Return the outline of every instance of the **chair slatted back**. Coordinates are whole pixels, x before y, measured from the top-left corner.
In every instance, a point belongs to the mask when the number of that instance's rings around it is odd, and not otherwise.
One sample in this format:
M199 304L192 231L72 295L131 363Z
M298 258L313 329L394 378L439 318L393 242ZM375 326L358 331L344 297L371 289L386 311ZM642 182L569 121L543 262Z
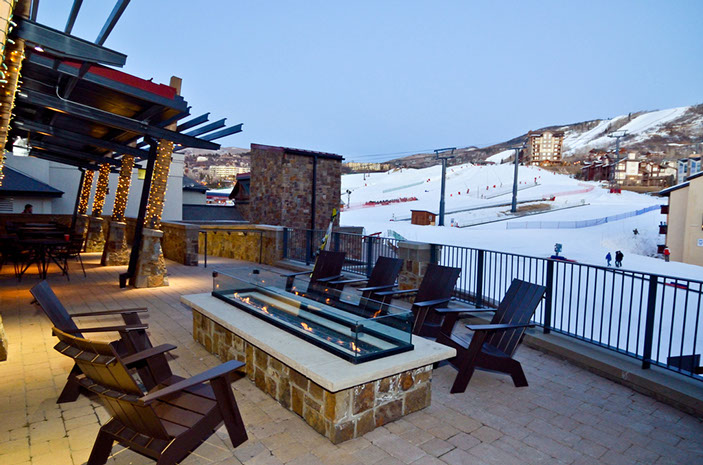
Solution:
M144 393L110 344L85 339L68 334L55 327L53 331L60 341L54 348L59 352L73 359L86 377L78 382L83 386L97 394L110 414L125 426L144 435L161 439L166 439L170 438L157 414L152 406L143 404L139 399Z
M546 291L546 287L517 279L514 279L492 318L491 324L528 324ZM496 332L487 337L485 343L492 345L511 357L514 353L526 328L520 328L512 330Z
M415 298L416 302L430 301L440 299L450 298L453 292L457 280L461 272L461 268L448 267L430 263L428 266Z
M30 291L54 326L63 331L70 331L78 329L75 323L45 279L33 287ZM78 337L82 337L81 333L72 333Z
M345 252L324 251L320 251L320 253L315 264L310 280L311 284L320 279L340 275L341 273L345 258Z
M373 287L391 285L395 283L403 265L404 259L379 256L375 265L367 282L367 287Z

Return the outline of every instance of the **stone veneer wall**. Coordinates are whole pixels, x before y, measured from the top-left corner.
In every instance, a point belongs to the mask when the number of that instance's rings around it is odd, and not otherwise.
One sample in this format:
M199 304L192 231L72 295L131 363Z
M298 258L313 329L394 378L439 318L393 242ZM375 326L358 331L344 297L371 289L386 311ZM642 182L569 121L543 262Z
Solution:
M200 226L196 225L183 223L174 223L162 222L161 228L164 233L162 241L162 248L164 257L182 264L189 266L198 266L198 239Z
M207 230L208 256L215 256L243 260L258 263L261 253L261 263L272 265L283 259L283 227L260 225L246 225L238 226L234 225L220 226L203 225L202 228ZM204 254L204 234L199 234L199 252Z
M417 242L402 241L398 243L398 248L397 253L399 258L403 259L404 263L398 278L399 287L401 290L406 289L415 289L419 287L424 276L428 265L431 261L432 255L431 249L433 246L429 244ZM436 249L436 256L440 257L441 248L435 245Z
M315 152L252 144L251 149L251 174L249 211L245 217L250 223L284 226L297 229L310 229L312 190L313 161ZM333 154L317 153L316 186L316 208L315 229L327 229L333 208L339 208L340 202L342 157Z
M193 338L204 346L207 351L216 355L223 361L236 360L246 363L246 375L260 389L274 398L282 405L300 416L319 433L325 436L335 444L361 436L377 427L429 406L431 401L431 386L432 364L336 392L330 392L270 355L239 337L209 318L193 310Z

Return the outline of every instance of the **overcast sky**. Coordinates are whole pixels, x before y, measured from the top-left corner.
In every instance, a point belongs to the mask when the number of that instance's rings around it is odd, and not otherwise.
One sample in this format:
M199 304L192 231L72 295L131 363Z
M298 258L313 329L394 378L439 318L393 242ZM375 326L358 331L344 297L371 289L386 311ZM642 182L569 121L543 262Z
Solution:
M211 111L211 120L227 116L229 124L244 123L244 132L219 141L225 146L249 147L252 142L339 153L349 160L376 161L447 146L491 145L543 126L612 117L630 112L685 106L703 102L703 1L461 1L373 1L133 0L104 46L128 54L126 72L167 84L172 74L183 78L183 94L195 115ZM93 41L116 1L112 0L84 0L73 34ZM47 0L40 2L39 21L63 30L73 0Z

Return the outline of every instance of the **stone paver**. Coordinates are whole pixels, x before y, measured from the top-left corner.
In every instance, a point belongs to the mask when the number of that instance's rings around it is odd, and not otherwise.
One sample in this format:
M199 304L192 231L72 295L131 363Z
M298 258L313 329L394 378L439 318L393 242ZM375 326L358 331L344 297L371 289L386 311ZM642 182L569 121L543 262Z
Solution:
M703 463L703 425L700 420L575 366L522 346L516 357L523 363L530 387L515 389L508 377L477 371L466 393L454 395L448 393L456 372L445 364L433 372L431 406L346 443L335 446L244 378L232 384L250 439L234 450L223 427L182 464L289 465L508 464L634 464L638 463L679 464ZM110 417L100 404L84 397L71 404L55 404L73 362L54 351L50 324L41 311L30 304L31 296L27 290L39 280L28 274L20 284L11 276L11 266L0 269L0 309L9 341L9 359L0 365L0 464L85 464L98 430ZM125 267L100 267L98 254L86 254L87 279L73 272L70 282L53 271L48 280L71 313L141 306L150 308L145 318L153 344L177 343L171 363L175 373L189 377L220 362L192 339L192 315L178 302L181 294L211 291L213 269L250 269L252 264L223 259L210 259L208 269L168 263L170 287L150 289L119 289L117 276ZM109 464L151 464L151 460L115 445ZM120 324L119 318L85 318L80 321L86 326L105 323ZM111 335L94 335L101 340L111 340Z

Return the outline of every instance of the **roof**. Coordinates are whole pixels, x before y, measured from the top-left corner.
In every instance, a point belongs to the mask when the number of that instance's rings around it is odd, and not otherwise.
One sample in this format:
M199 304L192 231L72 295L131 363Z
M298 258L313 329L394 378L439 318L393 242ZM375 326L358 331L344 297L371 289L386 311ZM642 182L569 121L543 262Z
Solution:
M8 166L4 166L3 170L4 176L3 182L0 186L0 197L16 196L39 197L46 197L57 198L62 196L63 192L53 187L34 178L24 174Z
M291 154L295 155L331 159L342 161L343 157L339 155L331 153L314 151L285 147L262 145L264 144L257 144L251 143L251 150L257 149L260 150Z
M681 183L662 190L658 192L658 195L664 196L668 196L672 191L678 190L682 188L688 187L690 183L688 181Z
M189 177L184 175L182 179L183 191L191 191L204 193L209 189Z

